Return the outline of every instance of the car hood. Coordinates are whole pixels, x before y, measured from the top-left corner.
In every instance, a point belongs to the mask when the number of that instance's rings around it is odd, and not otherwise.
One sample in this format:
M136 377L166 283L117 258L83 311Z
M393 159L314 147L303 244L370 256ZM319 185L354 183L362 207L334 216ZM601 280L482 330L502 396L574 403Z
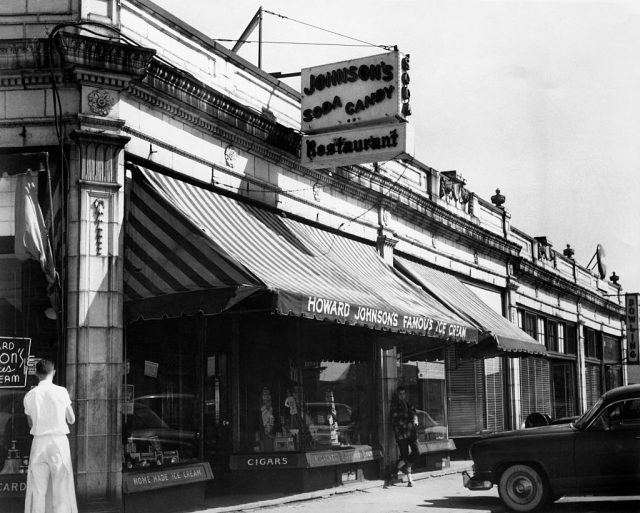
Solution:
M564 432L573 432L575 429L572 423L568 423L566 424L555 424L523 429L507 431L485 435L479 439L476 443L479 443L484 441L516 438L520 439L532 437L538 437L547 434L558 434Z

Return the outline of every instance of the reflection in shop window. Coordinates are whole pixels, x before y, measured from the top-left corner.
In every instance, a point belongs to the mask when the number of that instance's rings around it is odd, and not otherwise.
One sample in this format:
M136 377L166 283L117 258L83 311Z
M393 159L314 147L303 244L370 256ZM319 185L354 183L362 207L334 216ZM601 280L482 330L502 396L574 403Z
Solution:
M372 390L368 385L370 369L369 363L324 361L304 361L299 366L290 360L287 379L269 381L260 388L249 379L245 390L259 391L260 402L246 401L249 410L247 428L244 432L242 449L254 452L307 451L331 449L371 443L371 421L369 413ZM251 415L252 402L256 413Z

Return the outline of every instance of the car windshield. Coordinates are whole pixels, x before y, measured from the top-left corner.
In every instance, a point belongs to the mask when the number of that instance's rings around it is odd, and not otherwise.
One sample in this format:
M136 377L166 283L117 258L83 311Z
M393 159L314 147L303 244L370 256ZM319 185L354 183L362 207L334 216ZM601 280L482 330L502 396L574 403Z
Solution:
M603 402L602 396L595 404L573 423L577 429L582 430L586 428L590 423L599 411L601 406Z

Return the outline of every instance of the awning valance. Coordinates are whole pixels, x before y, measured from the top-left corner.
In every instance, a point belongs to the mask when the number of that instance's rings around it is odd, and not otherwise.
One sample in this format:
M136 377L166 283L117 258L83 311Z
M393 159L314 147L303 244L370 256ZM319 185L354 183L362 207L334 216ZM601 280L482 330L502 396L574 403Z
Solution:
M133 177L129 185L125 248L125 321L173 317L198 311L210 314L222 312L240 304L256 304L256 298L266 299L272 312L402 333L421 335L456 341L477 342L477 329L451 312L419 287L397 272L380 257L373 246L217 192L205 184L190 183L156 171L129 165Z
M465 321L470 323L479 330L479 342L469 350L475 356L492 356L500 354L505 354L509 356L530 355L547 355L545 347L493 309L459 280L454 276L412 261L400 256L396 256L394 262L397 268L421 286Z

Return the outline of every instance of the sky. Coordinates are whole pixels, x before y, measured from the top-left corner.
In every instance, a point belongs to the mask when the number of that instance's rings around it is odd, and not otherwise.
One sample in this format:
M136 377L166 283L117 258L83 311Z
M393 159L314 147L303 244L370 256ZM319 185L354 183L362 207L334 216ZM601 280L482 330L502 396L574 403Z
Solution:
M238 39L260 7L264 10L262 33L262 68L268 72L294 73L303 68L385 52L380 46L393 45L411 56L411 122L415 132L415 158L440 171L455 170L465 178L469 190L488 200L500 188L513 226L532 236L546 236L560 253L570 243L578 263L587 267L600 243L604 249L608 280L613 271L618 275L624 292L640 292L640 4L635 0L339 0L235 0L154 0L157 4L213 39ZM238 54L258 65L258 43L246 43ZM299 77L282 80L299 91ZM230 49L234 42L219 41ZM259 39L256 30L249 40Z

